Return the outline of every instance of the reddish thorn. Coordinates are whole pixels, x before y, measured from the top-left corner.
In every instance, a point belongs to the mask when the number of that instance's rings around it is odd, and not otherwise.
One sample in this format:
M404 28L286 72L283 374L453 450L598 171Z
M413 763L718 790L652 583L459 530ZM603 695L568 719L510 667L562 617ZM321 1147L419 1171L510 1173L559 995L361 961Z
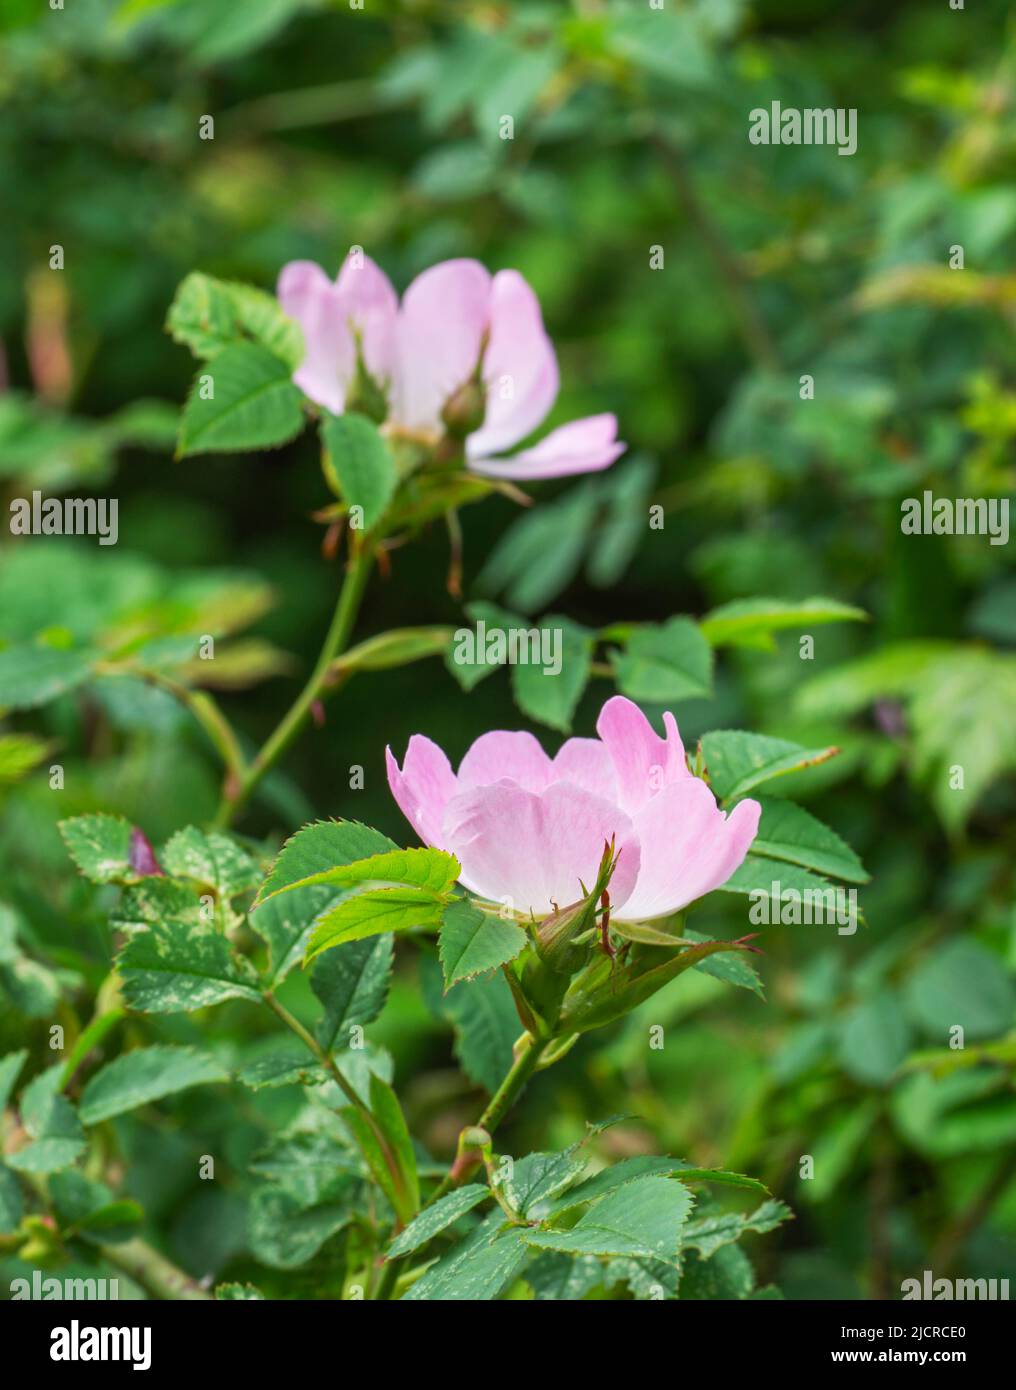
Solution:
M314 722L317 727L323 727L325 723L325 712L323 704L320 700L314 700L310 706L310 712Z

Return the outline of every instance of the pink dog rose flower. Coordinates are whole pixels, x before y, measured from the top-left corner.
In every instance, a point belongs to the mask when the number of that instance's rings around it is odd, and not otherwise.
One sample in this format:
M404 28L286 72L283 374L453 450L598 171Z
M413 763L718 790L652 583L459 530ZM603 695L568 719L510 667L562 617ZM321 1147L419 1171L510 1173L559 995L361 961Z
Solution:
M495 731L480 736L466 753L456 775L442 749L421 734L411 737L401 770L390 749L386 751L389 786L400 807L424 843L454 854L461 865L460 881L475 894L539 918L581 897L580 882L593 884L605 842L614 837L619 856L610 886L612 913L619 920L639 921L669 915L723 884L742 862L756 834L761 808L757 802L745 799L724 815L706 783L689 771L674 715L664 715L666 738L659 738L638 706L617 695L604 704L597 723L598 739L571 738L552 760L530 733Z
M415 278L399 303L387 276L368 258L359 253L346 259L335 283L313 262L295 261L282 268L277 295L285 313L300 323L306 354L293 379L310 399L337 415L367 380L373 394L387 397L388 424L436 444L446 433L464 437L466 461L473 471L491 477L535 480L606 469L627 447L616 439L616 418L610 414L591 416L556 428L537 444L507 457L502 455L540 426L556 400L559 382L556 355L543 325L538 299L519 272L505 269L492 276L475 260L461 259L436 264Z

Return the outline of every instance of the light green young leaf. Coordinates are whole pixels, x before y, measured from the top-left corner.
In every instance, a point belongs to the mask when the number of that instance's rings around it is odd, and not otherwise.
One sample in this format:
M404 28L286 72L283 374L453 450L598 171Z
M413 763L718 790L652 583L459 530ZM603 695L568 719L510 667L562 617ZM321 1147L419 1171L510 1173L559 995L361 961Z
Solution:
M524 930L510 922L503 921L462 898L453 901L444 908L440 933L439 954L447 990L457 982L494 969L515 958L524 948L528 939Z
M578 1144L563 1152L535 1153L526 1156L512 1165L503 1183L504 1196L514 1211L529 1219L543 1216L551 1199L578 1179L584 1171L586 1161L577 1155Z
M55 746L53 743L29 734L17 733L0 734L0 787L18 782L27 776L47 758Z
M398 850L398 846L384 835L356 821L334 820L313 823L300 829L285 843L258 894L258 903L287 887L297 884L338 866L345 865L382 853Z
M362 529L369 532L380 520L393 496L398 482L398 475L393 455L387 443L371 420L354 411L337 416L325 415L321 429L325 476L336 495L349 507L358 506L363 510Z
M477 1184L469 1184L450 1192L420 1213L396 1238L388 1249L387 1258L397 1258L420 1248L466 1213L491 1196L490 1190L485 1186Z
M387 932L417 929L436 929L440 926L446 902L445 896L428 890L408 887L396 887L381 889L369 889L345 900L325 913L319 920L312 933L306 949L305 962L310 961L333 946Z
M192 1048L167 1045L154 1045L124 1053L103 1067L90 1078L81 1095L79 1111L84 1124L93 1125L194 1085L226 1081L229 1074L215 1059Z
M263 347L250 341L225 347L196 379L183 411L177 455L183 457L206 452L259 450L280 446L296 436L304 426L300 393L291 381L289 366Z
M166 328L174 340L186 346L199 358L212 359L239 340L252 339L284 362L292 370L298 366L305 352L299 324L286 316L276 298L247 284L223 281L199 272L192 272L180 283L167 317Z
M774 632L790 628L810 628L817 625L841 621L866 621L868 616L862 609L830 599L816 597L797 601L768 598L755 598L736 600L713 610L702 619L700 625L703 635L714 646L729 645L768 650L775 650Z
M453 856L432 847L387 851L348 863L342 863L276 889L271 893L263 894L261 901L291 889L320 885L332 885L339 888L362 884L415 887L436 894L446 893L454 885L461 868Z

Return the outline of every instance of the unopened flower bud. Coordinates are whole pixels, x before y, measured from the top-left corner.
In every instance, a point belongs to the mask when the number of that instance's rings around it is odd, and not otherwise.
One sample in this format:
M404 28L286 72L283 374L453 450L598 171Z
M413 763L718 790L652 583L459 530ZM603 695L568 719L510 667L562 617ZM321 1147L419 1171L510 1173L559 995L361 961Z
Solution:
M475 374L454 391L445 402L441 412L441 419L449 435L458 439L463 439L480 429L483 424L486 412L486 391L482 381Z

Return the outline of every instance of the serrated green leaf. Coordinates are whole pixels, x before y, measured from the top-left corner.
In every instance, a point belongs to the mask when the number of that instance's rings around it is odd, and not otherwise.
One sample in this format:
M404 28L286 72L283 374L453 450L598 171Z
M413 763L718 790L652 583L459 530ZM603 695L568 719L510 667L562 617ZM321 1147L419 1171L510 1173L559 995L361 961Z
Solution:
M674 617L664 624L639 627L632 632L622 653L614 655L614 666L619 689L632 700L662 703L710 696L712 688L712 650L697 625L690 618Z
M754 899L748 920L754 924L794 924L822 922L844 928L853 927L863 919L859 906L852 897L856 890L846 890L796 865L750 853L718 891L748 895ZM770 899L766 906L763 898Z
M329 1054L352 1027L366 1025L381 1013L387 997L393 958L393 937L386 935L346 943L329 951L318 961L311 978L311 987L325 1008L315 1030L317 1040Z
M381 833L355 821L333 820L312 823L300 829L285 843L258 894L258 903L287 887L305 881L334 868L398 849L397 845Z
M362 529L369 532L380 520L393 496L398 482L398 473L392 452L374 424L364 416L354 411L337 416L326 415L321 426L321 435L325 475L337 496L349 507L358 506L363 510Z
M87 679L98 654L85 650L69 650L26 643L20 643L0 651L0 708L25 709L41 706L81 684Z
M767 1233L792 1217L790 1209L782 1202L768 1199L752 1213L710 1213L688 1223L683 1234L683 1247L697 1249L703 1259L709 1259L717 1250L738 1240L745 1234L751 1232L759 1234Z
M249 285L219 280L199 272L191 272L180 284L168 313L166 327L174 341L186 346L199 358L213 358L238 340L249 338L259 343L294 370L304 357L304 346L299 325L284 314L278 301L272 296Z
M93 1181L77 1170L69 1169L52 1174L48 1180L48 1190L61 1226L65 1230L102 1243L118 1243L135 1234L143 1218L143 1211L138 1203L130 1199L115 1199L112 1191L105 1184Z
M501 1229L505 1225L502 1213L496 1211L474 1232L417 1280L403 1296L402 1301L489 1301L498 1297L520 1271L528 1257L528 1251L518 1228Z
M387 932L417 929L436 929L440 926L446 898L429 890L406 887L369 889L346 899L337 906L325 912L316 925L308 943L305 958L307 963L333 946Z
M512 1164L503 1182L503 1193L513 1211L529 1219L544 1215L552 1198L578 1179L584 1171L585 1160L576 1156L577 1144L570 1149L557 1153L536 1153L528 1155Z
M198 928L205 926L210 918L194 886L163 876L150 876L127 886L111 915L111 924L121 930L134 931L170 919L193 925Z
M121 816L99 813L75 817L59 822L59 828L71 858L85 877L96 883L125 882L138 876L130 864L132 829L131 823Z
M216 831L205 832L192 825L176 832L162 849L159 858L166 872L177 877L191 879L214 890L219 897L230 898L257 887L260 877L257 863L228 834Z
M287 365L266 349L252 342L243 342L226 347L206 367L194 383L182 414L178 452L182 458L205 452L240 451L272 448L287 442L301 431L304 421L299 390L293 385Z
M859 858L839 835L803 808L790 801L775 799L762 800L762 812L757 835L751 846L751 852L771 859L782 860L853 883L864 883L870 880Z
M230 998L260 999L256 976L247 962L232 952L226 939L211 926L173 919L152 924L134 934L127 942L116 959L123 986L124 999L128 1007L142 1012L165 1013L189 1011L219 1003Z
M515 958L524 948L528 939L524 930L509 922L504 922L465 899L456 899L444 908L441 923L439 954L447 990L457 982L494 969Z
M415 849L386 851L351 863L340 864L274 890L278 893L309 886L331 885L337 888L365 884L390 886L399 885L418 888L437 894L446 893L454 884L461 869L454 856L433 848L413 848ZM266 894L262 901L274 895Z
M397 1258L418 1249L455 1222L463 1215L492 1195L485 1185L469 1184L448 1193L423 1211L397 1236L387 1251L387 1258Z
M215 1059L190 1047L154 1045L125 1053L104 1066L90 1078L81 1095L79 1113L84 1124L92 1125L198 1084L227 1081L228 1073Z
M320 914L344 895L329 887L309 887L274 896L249 913L248 920L251 927L267 944L269 949L269 964L265 976L266 985L274 990L282 982L293 968L301 963L315 922Z
M836 755L838 748L807 749L790 741L742 731L712 731L703 736L701 743L711 787L720 801L732 802L746 795L756 787L777 777L823 762Z
M525 1230L524 1237L527 1243L539 1249L551 1249L579 1255L652 1258L671 1265L678 1264L683 1230L692 1205L692 1194L676 1179L652 1175L639 1178L608 1193L592 1205L569 1230Z

